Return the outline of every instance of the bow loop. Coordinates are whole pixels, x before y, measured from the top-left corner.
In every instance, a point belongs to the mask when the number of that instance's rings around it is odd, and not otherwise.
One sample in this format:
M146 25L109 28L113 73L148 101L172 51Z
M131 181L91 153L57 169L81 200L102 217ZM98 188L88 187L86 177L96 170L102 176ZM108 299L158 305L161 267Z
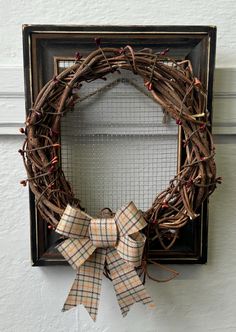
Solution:
M128 262L135 267L139 267L141 265L142 255L145 243L146 237L145 235L138 232L131 235L126 235L120 238L116 249L119 254L124 260Z
M80 239L67 239L61 243L56 247L58 251L59 251L72 267L76 270L89 258L96 249L96 248L90 240L89 238L82 238Z
M114 219L117 224L120 236L122 236L126 234L132 234L137 232L144 228L147 224L145 220L141 211L137 209L137 208L133 202L132 201L127 205L126 205L119 209L115 215Z
M88 237L89 235L89 228L91 217L89 216L84 212L77 208L72 207L68 204L57 226L56 232L67 237L76 238L84 237Z

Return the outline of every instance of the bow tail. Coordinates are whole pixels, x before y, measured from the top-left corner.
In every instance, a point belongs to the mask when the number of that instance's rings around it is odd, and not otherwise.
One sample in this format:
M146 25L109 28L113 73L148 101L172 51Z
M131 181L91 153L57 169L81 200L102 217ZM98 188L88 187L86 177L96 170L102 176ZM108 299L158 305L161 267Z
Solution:
M132 265L127 263L123 260L115 249L108 249L106 259L108 268L110 272L111 277L116 294L119 305L123 316L126 316L129 311L130 307L136 302L141 302L151 308L156 307L146 290Z
M99 248L83 263L77 271L77 274L62 310L65 311L70 309L77 305L82 304L86 309L93 320L95 321L97 315L99 300L101 288L102 277L103 273L106 254L106 249Z

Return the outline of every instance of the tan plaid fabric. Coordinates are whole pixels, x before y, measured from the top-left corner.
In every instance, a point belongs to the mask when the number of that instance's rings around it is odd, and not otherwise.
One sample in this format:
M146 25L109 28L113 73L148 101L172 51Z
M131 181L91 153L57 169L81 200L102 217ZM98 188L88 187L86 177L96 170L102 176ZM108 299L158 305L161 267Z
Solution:
M90 240L89 238L73 239L68 238L59 245L58 244L57 248L59 251L73 268L76 270L91 256L96 249L96 248Z
M150 308L155 306L151 298L145 289L136 272L132 266L128 264L119 256L118 252L114 249L110 249L106 256L107 265L110 272L112 281L114 286L118 302L123 316L126 316L130 308L130 306L136 302L142 302L142 303L150 306Z
M68 205L57 227L56 231L61 234L68 237L56 247L59 251L77 272L76 278L74 282L64 305L63 310L68 310L79 304L83 304L91 316L93 320L96 320L102 277L105 261L110 272L118 301L123 315L125 316L133 303L138 302L154 306L152 300L146 291L134 268L140 265L145 241L145 236L138 231L147 226L141 212L136 207L132 201L128 205L118 210L113 218L93 218L80 210L72 207Z
M131 264L136 267L140 266L143 252L143 250L146 238L144 234L138 232L130 235L125 235L120 238L117 245L116 249L119 254L123 259Z
M116 212L114 219L116 221L119 231L120 236L122 236L126 234L132 234L137 232L144 228L147 224L144 218L143 217L142 212L136 208L135 204L131 201L128 205L123 207Z
M90 217L85 213L79 209L71 207L72 206L68 205L67 206L64 212L56 229L57 233L61 234L67 237L76 238L85 237L89 237L89 228L91 217Z
M104 248L113 247L116 245L117 239L117 227L115 222L113 218L102 218L100 219L92 219L90 225L89 234L90 232L90 238L94 246L98 248Z
M74 282L71 288L65 303L62 310L65 311L70 309L82 303L94 321L96 320L101 289L101 285L104 266L106 254L106 249L100 248L94 252L84 264L82 264L78 271Z

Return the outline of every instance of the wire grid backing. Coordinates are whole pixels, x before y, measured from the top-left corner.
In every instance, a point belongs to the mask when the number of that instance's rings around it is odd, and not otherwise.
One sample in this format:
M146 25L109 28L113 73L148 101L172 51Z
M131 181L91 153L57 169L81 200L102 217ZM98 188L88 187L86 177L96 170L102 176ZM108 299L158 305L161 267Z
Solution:
M163 124L163 111L152 98L145 87L142 78L130 72L122 71L121 76L117 73L108 75L106 81L99 79L90 83L84 83L79 91L80 101L72 112L67 113L62 120L61 136L62 152L62 167L69 181L76 196L89 214L96 216L102 208L108 207L113 211L132 200L140 210L145 210L149 208L157 194L165 188L176 173L177 167L177 156L178 130L174 121L169 119L168 124ZM66 67L72 63L66 61L59 61L60 67Z

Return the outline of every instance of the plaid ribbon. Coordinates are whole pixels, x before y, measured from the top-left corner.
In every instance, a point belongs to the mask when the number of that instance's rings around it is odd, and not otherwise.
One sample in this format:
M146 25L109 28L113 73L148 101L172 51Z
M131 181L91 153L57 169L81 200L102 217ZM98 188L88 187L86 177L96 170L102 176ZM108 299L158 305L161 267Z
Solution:
M101 287L102 278L105 261L110 274L121 311L123 316L126 316L132 304L139 302L154 308L154 303L144 287L134 268L141 264L143 250L146 238L139 231L146 226L146 222L141 213L131 201L128 205L118 210L113 218L100 218L94 219L79 209L67 206L57 227L56 232L68 237L56 247L59 251L69 263L76 271L76 277L65 303L63 307L63 311L68 310L80 304L84 305L93 320L96 320Z

